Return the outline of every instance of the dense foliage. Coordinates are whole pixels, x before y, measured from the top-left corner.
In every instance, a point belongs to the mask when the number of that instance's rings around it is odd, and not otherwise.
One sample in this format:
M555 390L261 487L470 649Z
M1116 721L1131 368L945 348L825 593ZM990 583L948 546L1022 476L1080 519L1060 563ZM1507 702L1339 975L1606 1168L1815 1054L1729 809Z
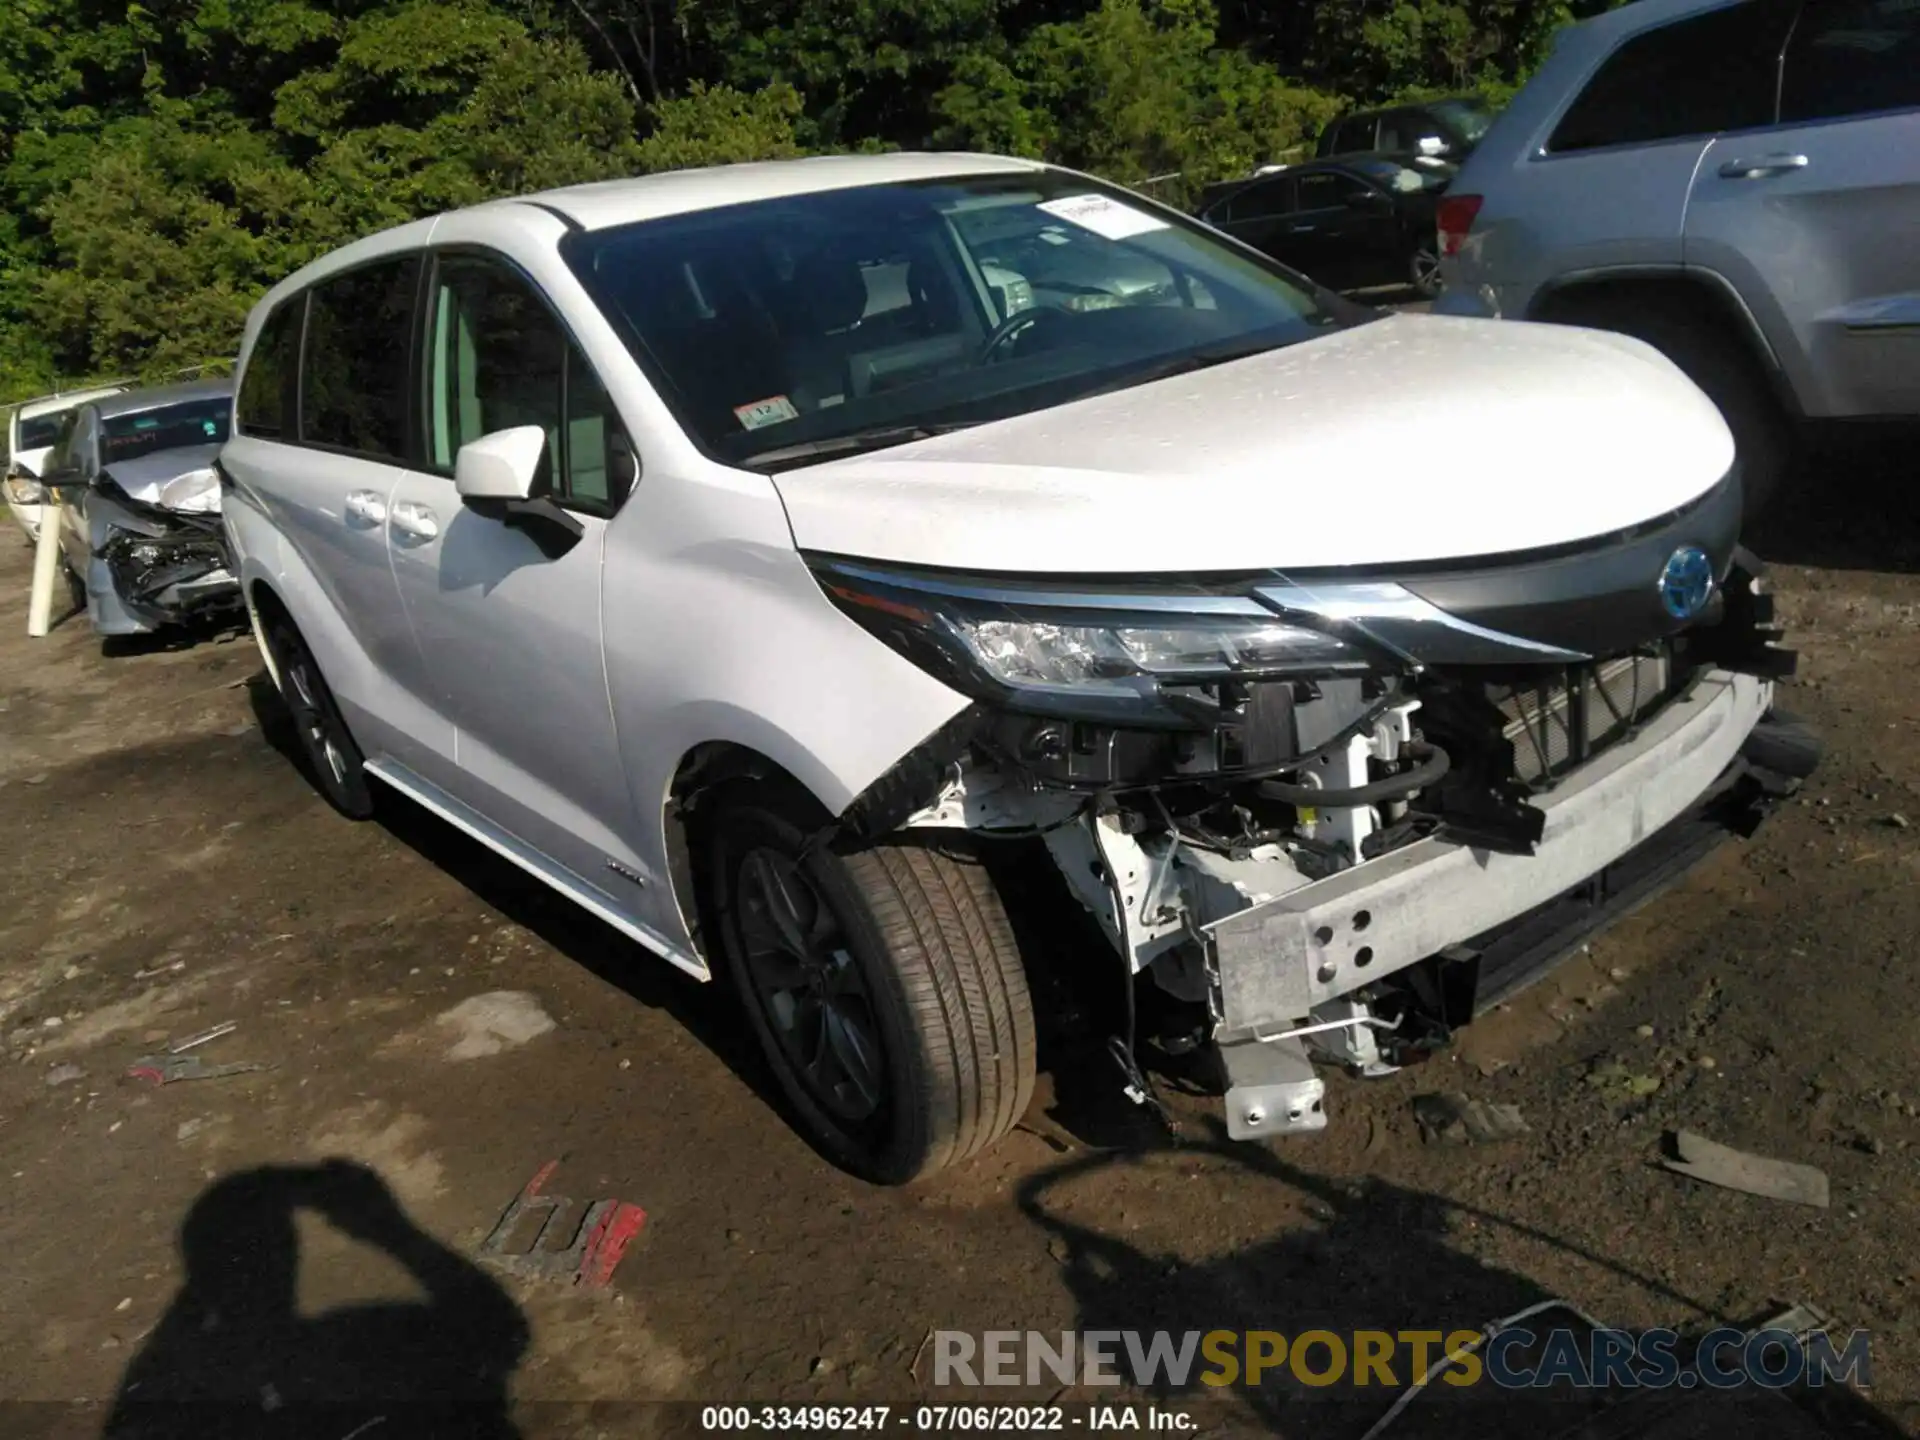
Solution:
M1039 155L1178 194L1308 144L1342 103L1426 90L1510 88L1577 6L1569 0L876 0L131 0L11 0L0 58L0 401L101 372L156 373L232 354L246 310L262 289L328 247L413 216L497 195L589 179L815 150L935 146Z

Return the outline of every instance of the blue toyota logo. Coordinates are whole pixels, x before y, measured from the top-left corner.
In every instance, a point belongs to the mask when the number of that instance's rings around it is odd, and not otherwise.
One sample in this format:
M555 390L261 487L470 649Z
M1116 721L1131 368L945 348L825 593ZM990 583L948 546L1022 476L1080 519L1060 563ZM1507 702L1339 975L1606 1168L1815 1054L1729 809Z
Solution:
M1676 620L1689 620L1698 616L1706 607L1713 594L1715 581L1711 559L1705 551L1694 545L1675 550L1666 562L1659 580L1659 593L1664 609Z

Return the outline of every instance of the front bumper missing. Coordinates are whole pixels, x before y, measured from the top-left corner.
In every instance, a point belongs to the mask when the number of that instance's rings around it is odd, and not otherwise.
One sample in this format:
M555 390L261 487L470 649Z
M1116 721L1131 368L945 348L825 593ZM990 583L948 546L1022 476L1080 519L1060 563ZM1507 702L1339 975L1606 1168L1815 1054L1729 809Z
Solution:
M242 601L239 583L231 568L224 536L200 526L182 526L156 534L157 524L137 533L106 523L94 526L97 542L86 579L93 627L101 634L117 635L148 632L168 625L189 624L240 610Z
M1228 1075L1228 1131L1239 1139L1323 1127L1324 1090L1299 1039L1262 1040L1300 1027L1314 1009L1430 957L1473 943L1498 973L1482 973L1482 996L1510 992L1581 938L1645 899L1703 855L1734 820L1722 804L1747 768L1740 753L1771 705L1773 686L1765 680L1715 671L1651 719L1641 731L1567 776L1553 792L1535 800L1547 817L1543 836L1533 856L1496 853L1430 838L1207 926L1219 977L1223 1018L1217 1034ZM1577 903L1573 898L1616 870L1626 873L1609 894Z

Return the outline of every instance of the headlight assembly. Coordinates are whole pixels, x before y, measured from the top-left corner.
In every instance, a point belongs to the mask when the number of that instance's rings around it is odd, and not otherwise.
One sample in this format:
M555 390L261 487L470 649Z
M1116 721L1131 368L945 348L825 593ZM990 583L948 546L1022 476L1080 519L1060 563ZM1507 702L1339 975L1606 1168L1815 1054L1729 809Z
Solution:
M1398 668L1391 657L1371 652L1330 630L1286 622L1250 598L1226 595L1077 591L898 572L849 562L815 561L815 574L837 606L877 637L958 690L1018 711L1157 728L1204 728L1217 708L1217 687L1235 682L1356 676Z
M1148 676L1177 680L1272 677L1277 674L1367 668L1346 643L1314 631L1265 620L1171 626L1065 624L1043 619L978 618L948 614L938 617L965 644L978 664L995 680L1009 687L1083 685Z

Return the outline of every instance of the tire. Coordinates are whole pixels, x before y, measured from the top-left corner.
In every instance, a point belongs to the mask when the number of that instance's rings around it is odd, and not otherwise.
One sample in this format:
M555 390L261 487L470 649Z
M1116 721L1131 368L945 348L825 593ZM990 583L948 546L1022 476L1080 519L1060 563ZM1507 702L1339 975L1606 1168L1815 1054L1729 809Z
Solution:
M1745 518L1749 523L1765 511L1793 466L1798 451L1798 436L1760 365L1745 344L1703 304L1677 300L1670 304L1632 303L1580 311L1566 317L1572 322L1626 334L1651 344L1669 358L1716 404L1733 435L1742 476Z
M265 617L264 631L280 682L280 692L292 719L293 733L311 782L329 804L347 818L368 819L374 812L373 798L364 767L364 760L312 655L292 621L283 615Z
M901 1185L978 1154L1016 1125L1031 1099L1035 1075L1035 1038L1031 1000L1013 934L997 892L977 859L930 845L898 842L847 852L807 841L828 819L808 799L771 784L751 782L708 797L714 818L705 834L711 901L727 970L801 1131L835 1164L871 1182ZM785 896L783 928L775 896Z

